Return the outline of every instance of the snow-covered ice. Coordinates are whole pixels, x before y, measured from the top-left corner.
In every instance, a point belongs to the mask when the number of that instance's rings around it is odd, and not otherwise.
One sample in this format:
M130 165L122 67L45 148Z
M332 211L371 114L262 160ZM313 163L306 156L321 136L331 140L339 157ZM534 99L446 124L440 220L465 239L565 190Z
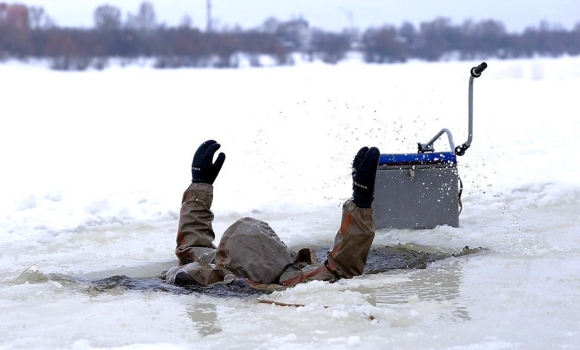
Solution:
M459 161L459 172L465 187L459 228L439 227L432 230L378 230L374 245L419 244L447 251L467 246L489 248L488 252L439 261L422 270L399 270L333 283L314 282L265 296L278 302L305 304L296 308L257 303L258 296L222 298L199 294L180 295L164 292L117 290L95 292L86 281L116 275L152 277L177 263L173 253L181 196L190 181L190 159L199 144L210 137L219 141L228 157L215 187L215 228L218 235L239 217L252 216L268 222L290 247L330 245L339 223L341 202L350 196L350 161L361 145L378 146L383 153L414 152L417 142L426 142L444 126L451 130L457 145L467 139L467 91L470 68L480 62L411 63L391 65L368 65L352 61L335 66L314 63L265 69L160 71L142 67L114 67L102 72L60 73L42 67L9 63L0 68L0 349L41 348L80 349L119 348L222 349L300 349L319 348L350 349L355 346L383 349L519 349L580 348L580 181L580 164L576 144L580 134L578 102L580 58L488 61L489 67L475 84L473 145Z

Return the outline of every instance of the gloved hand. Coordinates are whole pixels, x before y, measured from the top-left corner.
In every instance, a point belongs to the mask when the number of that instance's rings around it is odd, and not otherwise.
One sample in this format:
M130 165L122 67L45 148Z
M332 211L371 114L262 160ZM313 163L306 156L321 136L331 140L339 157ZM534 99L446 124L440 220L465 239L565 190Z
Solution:
M374 198L374 194L376 174L380 155L380 151L375 147L370 148L366 147L362 147L358 152L353 161L353 168L352 172L353 182L353 200L356 206L360 208L370 208Z
M225 160L225 154L220 152L214 164L212 163L215 152L222 146L214 140L209 140L201 144L195 153L192 164L192 183L202 183L213 184Z

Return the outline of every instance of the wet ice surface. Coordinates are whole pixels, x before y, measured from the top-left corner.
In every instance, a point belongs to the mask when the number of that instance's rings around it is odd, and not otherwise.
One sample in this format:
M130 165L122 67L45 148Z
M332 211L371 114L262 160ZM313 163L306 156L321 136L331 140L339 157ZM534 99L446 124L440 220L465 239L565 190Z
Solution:
M267 294L223 288L183 293L154 279L177 262L173 254L180 198L189 181L190 158L198 144L211 137L221 142L228 157L216 184L214 206L217 237L240 216L252 216L268 222L290 247L327 247L331 244L340 220L340 203L350 195L349 162L361 145L377 145L384 152L410 152L445 126L452 131L457 144L465 140L468 69L478 62L368 66L352 62L337 66L310 65L262 70L213 71L184 70L160 72L143 68L113 69L104 72L60 73L16 65L0 65L3 123L0 133L1 190L0 210L0 348L90 349L103 348L297 349L302 348L483 349L577 348L580 328L580 215L579 165L572 150L580 132L576 102L580 71L580 59L566 58L554 60L488 61L489 69L475 83L474 143L457 165L465 187L459 228L439 227L432 230L378 230L373 249L410 245L450 255L466 246L488 248L484 252L434 261L419 269L396 269L332 283L314 282ZM261 298L304 307L285 307L258 303ZM96 289L93 281L105 281Z

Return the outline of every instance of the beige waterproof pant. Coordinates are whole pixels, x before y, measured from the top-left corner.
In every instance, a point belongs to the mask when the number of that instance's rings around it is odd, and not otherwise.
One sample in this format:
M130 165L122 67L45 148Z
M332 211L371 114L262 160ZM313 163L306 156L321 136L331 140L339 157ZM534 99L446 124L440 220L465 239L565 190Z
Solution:
M244 256L247 250L249 264L255 268L253 280L244 276L252 286L266 285L274 283L284 287L291 286L304 282L315 280L334 281L341 278L350 278L362 274L375 233L373 210L357 207L352 200L348 200L343 204L341 225L335 237L334 245L322 262L317 262L310 250L304 248L297 254L291 251L274 254L255 254L251 246L240 245L238 255ZM202 285L207 285L222 282L230 275L238 277L226 263L228 254L232 254L232 244L227 250L225 240L231 237L229 233L237 230L241 223L264 230L271 230L267 224L251 218L245 218L233 224L224 234L218 248L213 243L215 236L212 226L214 216L211 210L213 198L213 186L208 184L191 184L183 196L176 242L177 246L175 253L179 259L180 264L170 270L163 276L168 283L175 283L176 276L180 273L186 273L191 280ZM269 272L268 277L262 276L262 268ZM273 279L271 274L273 267L276 272L277 277ZM279 238L271 231L274 240ZM256 260L256 256L265 258Z

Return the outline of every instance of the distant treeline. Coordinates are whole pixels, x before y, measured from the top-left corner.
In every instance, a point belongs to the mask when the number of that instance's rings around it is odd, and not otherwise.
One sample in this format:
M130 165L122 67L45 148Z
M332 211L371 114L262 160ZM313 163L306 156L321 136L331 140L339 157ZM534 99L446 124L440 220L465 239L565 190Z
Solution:
M336 63L344 59L348 52L359 51L368 63L391 63L417 59L436 61L450 57L458 59L519 58L545 56L580 55L580 22L570 31L560 26L543 23L519 33L508 33L503 23L494 20L474 21L468 20L461 24L454 24L444 17L421 23L418 27L410 23L405 23L399 27L387 24L362 31L352 28L339 32L332 32L310 27L308 22L301 18L285 21L270 18L257 28L244 30L238 27L207 30L203 31L193 26L190 18L185 16L179 26L169 27L157 22L153 4L144 1L136 14L129 14L123 22L120 8L108 5L99 6L94 12L94 28L88 29L57 27L42 8L0 4L0 59L14 58L25 60L32 58L49 59L52 68L64 70L82 70L90 67L100 69L105 67L112 57L128 63L139 58L151 58L159 68L194 67L238 67L242 58L252 66L262 66L265 57L278 66L292 64L293 54L298 53L309 59L319 59L329 63Z

